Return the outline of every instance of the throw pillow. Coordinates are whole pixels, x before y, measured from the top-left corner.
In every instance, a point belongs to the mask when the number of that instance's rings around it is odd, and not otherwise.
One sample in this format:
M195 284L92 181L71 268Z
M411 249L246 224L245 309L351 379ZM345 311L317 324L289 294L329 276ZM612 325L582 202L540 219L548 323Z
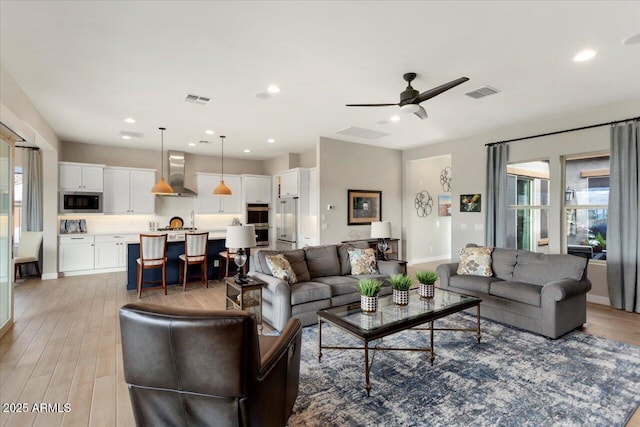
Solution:
M491 257L492 249L491 247L467 247L461 250L459 263L457 271L457 274L462 275L471 275L489 277L493 275L491 263L492 261Z
M273 276L282 280L290 284L297 283L297 278L289 262L282 253L277 255L267 256L265 258L268 266Z
M348 252L351 266L351 275L374 274L378 274L379 272L377 267L376 254L375 250L370 248L366 249L349 248Z

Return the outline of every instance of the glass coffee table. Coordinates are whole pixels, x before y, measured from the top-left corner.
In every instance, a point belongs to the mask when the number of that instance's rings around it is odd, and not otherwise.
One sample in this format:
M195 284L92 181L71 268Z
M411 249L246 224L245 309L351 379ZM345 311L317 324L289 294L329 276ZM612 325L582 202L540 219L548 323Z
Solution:
M364 350L365 372L365 387L368 397L371 389L370 379L369 342L409 329L420 330L428 330L430 334L430 346L426 348L399 348L376 345L374 350L393 350L430 352L430 364L433 365L435 357L433 339L435 330L475 332L478 344L481 340L480 317L480 307L481 299L436 288L434 298L429 299L421 298L415 289L410 292L409 304L405 306L400 306L393 303L390 295L379 298L378 312L372 313L365 313L361 311L359 302L330 308L317 311L318 319L318 361L322 360L322 349ZM322 321L336 326L364 342L364 347L350 347L322 345ZM477 309L476 328L435 328L433 321L475 306ZM428 323L428 327L419 327Z

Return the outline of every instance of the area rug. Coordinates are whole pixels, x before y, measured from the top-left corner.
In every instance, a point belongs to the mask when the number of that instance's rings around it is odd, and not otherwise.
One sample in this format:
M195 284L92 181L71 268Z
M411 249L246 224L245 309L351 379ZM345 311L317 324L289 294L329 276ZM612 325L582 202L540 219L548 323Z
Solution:
M288 426L609 426L624 426L640 403L640 347L623 344L575 331L556 341L483 319L481 343L477 343L474 333L435 331L435 364L430 366L426 352L375 351L371 372L372 394L368 398L364 389L364 351L324 350L321 363L317 358L317 325L303 329L299 396ZM381 345L399 347L428 347L428 331L406 331L386 338ZM323 324L323 345L359 345L359 341L335 327ZM437 322L436 327L458 327L473 323L475 317L459 314Z

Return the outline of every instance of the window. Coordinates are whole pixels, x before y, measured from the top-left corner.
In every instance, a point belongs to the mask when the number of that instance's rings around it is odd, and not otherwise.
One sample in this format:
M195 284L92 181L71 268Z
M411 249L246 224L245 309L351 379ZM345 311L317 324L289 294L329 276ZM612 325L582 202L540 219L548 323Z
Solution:
M606 260L606 247L609 189L609 154L604 154L583 156L575 156L565 159L565 209L567 245L567 253L598 260Z
M18 242L20 240L22 212L22 190L23 176L21 167L16 167L14 174L14 211L13 215L14 237L14 242Z
M507 248L522 249L540 252L547 252L549 237L548 230L549 184L549 161L534 161L525 163L510 164L507 168L507 192L506 199L508 207L507 214Z

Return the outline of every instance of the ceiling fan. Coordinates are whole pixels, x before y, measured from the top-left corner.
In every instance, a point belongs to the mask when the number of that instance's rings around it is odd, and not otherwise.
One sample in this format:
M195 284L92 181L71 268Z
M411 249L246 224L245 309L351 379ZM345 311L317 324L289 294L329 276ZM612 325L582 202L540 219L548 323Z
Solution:
M462 77L452 81L426 91L421 94L411 86L411 82L416 78L417 74L411 72L403 75L404 80L408 82L408 86L400 95L400 103L362 104L346 104L346 106L353 107L373 107L396 106L400 106L400 111L408 113L413 113L421 119L427 119L427 114L424 108L419 104L440 94L452 88L469 80L467 77Z

